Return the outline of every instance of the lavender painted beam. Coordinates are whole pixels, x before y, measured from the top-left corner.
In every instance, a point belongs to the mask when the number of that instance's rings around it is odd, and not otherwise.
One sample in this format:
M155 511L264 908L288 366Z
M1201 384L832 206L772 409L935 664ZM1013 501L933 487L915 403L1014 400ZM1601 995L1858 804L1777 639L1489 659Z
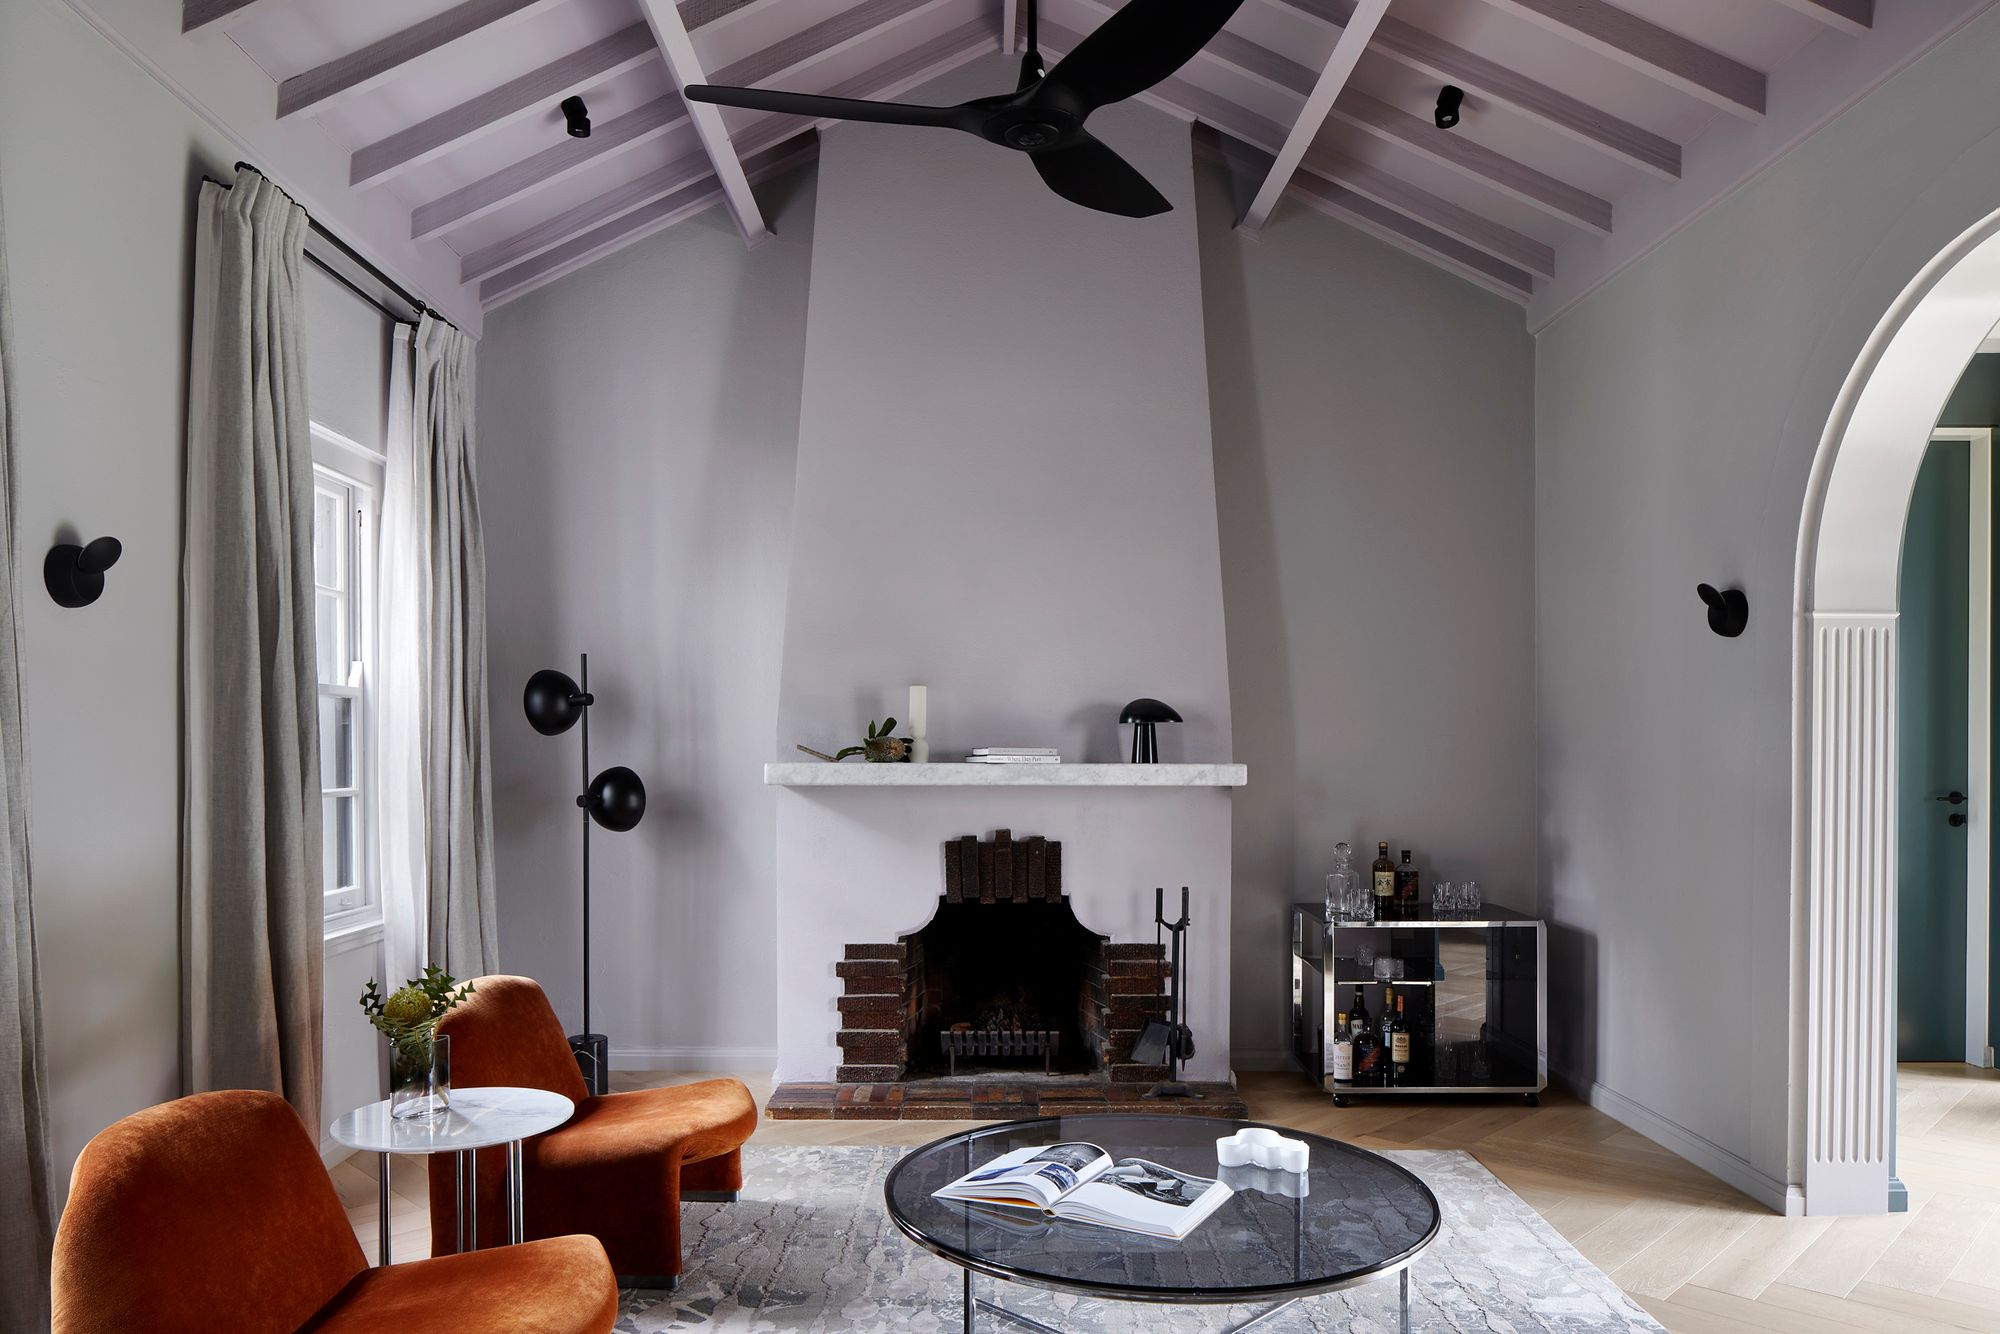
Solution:
M518 22L558 7L567 0L464 0L460 4L359 49L282 80L278 87L277 116L281 120L313 109L323 110L338 100L374 88L413 61L442 52L468 38L505 23Z
M1762 118L1766 103L1766 76L1762 72L1688 38L1600 0L1486 0L1491 5L1518 16L1701 101L1748 120Z
M1815 19L1831 28L1851 36L1863 36L1872 30L1874 0L1775 0L1780 4L1794 11Z
M686 106L678 95L670 92L632 111L596 125L588 139L566 138L522 160L416 208L411 215L411 239L423 240L485 215L530 192L561 180L585 167L657 139L686 122Z
M604 80L659 58L649 27L639 22L411 126L356 150L350 158L350 185L374 185L434 158L463 141L547 109L554 99L593 82Z
M1304 154L1325 125L1325 119L1346 84L1386 12L1389 0L1360 0L1338 37L1328 61L1307 93L1301 111L1279 147L1263 179L1238 225L1253 233L1261 229L1272 213Z
M736 149L732 143L719 106L694 101L686 107L739 230L747 244L753 247L770 235ZM672 0L639 0L640 8L654 34L678 92L708 80L684 22Z
M1431 124L1371 96L1350 89L1347 98L1334 104L1333 115L1351 125L1454 170L1564 222L1606 236L1612 231L1613 209L1611 202L1511 159L1462 136L1437 133Z
M267 13L290 4L294 0L182 0L182 35L193 35L204 32L230 29L262 13Z

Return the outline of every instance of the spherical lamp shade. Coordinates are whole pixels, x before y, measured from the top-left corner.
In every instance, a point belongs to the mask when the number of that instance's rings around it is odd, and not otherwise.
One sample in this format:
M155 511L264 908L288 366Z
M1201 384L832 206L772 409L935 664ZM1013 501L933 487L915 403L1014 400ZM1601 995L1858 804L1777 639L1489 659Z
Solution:
M632 769L622 766L605 769L593 779L586 794L585 803L591 817L600 826L614 833L632 830L640 821L646 808L646 794L642 780Z
M573 727L582 715L581 692L575 681L564 673L553 669L544 669L536 672L528 679L523 699L525 714L532 727L542 735L557 736Z

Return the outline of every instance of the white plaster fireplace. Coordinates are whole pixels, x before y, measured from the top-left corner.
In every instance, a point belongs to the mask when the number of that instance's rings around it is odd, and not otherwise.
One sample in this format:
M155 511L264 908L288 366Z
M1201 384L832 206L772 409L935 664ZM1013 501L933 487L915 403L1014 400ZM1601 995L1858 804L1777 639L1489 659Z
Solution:
M839 1063L836 965L845 942L891 942L924 926L940 898L946 841L1006 829L1062 841L1064 887L1081 922L1119 942L1152 942L1154 886L1192 889L1188 995L1196 1080L1229 1078L1230 788L1246 778L1234 764L1189 127L1153 109L1129 102L1104 109L1091 126L1163 191L1174 211L1139 220L1087 213L1049 193L1018 154L912 127L848 124L822 131L778 729L767 781L777 786L778 1081L830 1081ZM829 750L854 741L869 720L902 713L909 683L928 685L932 765L798 764L795 742ZM1144 695L1166 700L1186 718L1161 734L1164 765L1125 765L1120 707ZM979 60L909 94L912 101L952 102L1010 84L1011 61ZM1034 774L957 763L974 746L1057 746L1066 763Z

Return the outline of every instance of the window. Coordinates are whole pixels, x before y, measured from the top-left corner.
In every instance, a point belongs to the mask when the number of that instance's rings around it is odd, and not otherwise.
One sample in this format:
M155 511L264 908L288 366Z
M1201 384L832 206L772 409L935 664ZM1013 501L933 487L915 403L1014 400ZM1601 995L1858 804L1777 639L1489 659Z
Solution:
M323 816L323 888L328 929L380 914L374 869L369 703L373 644L373 547L376 513L373 487L322 463L315 467L313 540L320 760ZM314 426L316 453L328 455L331 433Z

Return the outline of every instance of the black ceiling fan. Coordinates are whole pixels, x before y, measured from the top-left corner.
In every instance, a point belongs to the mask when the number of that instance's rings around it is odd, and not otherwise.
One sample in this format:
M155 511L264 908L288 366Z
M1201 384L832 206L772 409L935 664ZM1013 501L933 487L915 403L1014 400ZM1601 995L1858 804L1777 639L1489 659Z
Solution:
M1243 0L1130 0L1049 70L1045 68L1037 44L1037 4L1028 0L1026 44L1017 91L949 106L927 106L821 96L760 89L690 84L683 92L691 100L765 111L835 119L952 128L1028 154L1042 180L1061 197L1091 209L1129 217L1145 217L1169 211L1171 205L1134 167L1083 128L1086 118L1100 107L1132 97L1169 77L1207 44L1240 6Z

